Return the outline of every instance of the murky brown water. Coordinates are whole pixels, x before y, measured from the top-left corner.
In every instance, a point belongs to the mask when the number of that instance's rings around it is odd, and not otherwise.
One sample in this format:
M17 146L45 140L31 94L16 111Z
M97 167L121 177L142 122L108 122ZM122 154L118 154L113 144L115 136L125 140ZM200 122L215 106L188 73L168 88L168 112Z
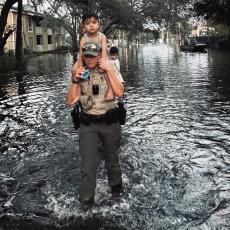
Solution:
M110 194L102 157L98 160L98 186L96 192L96 204L89 210L83 210L78 201L79 170L78 133L74 131L69 111L65 104L65 94L70 74L72 59L70 55L59 55L49 54L31 59L27 72L19 75L0 76L0 134L1 138L0 153L0 228L5 229L128 229L172 229L179 230L216 229L221 230L230 229L230 157L229 153L230 133L229 125L230 121L230 54L221 52L195 53L179 53L175 47L161 43L151 43L138 46L122 47L120 56L122 71L126 84L126 95L125 100L128 111L127 123L123 128L123 136L121 150L121 158L125 188L125 193L118 199L113 199Z

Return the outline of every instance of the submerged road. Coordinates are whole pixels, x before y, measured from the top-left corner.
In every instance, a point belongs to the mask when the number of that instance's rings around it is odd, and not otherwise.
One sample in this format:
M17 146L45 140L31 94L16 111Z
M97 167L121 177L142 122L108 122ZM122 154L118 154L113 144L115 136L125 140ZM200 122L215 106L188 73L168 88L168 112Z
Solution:
M4 230L13 229L85 229L148 230L153 229L198 230L230 230L230 130L229 126L230 120L230 53L211 51L207 53L180 53L174 46L161 43L150 43L137 46L120 47L121 70L126 84L125 102L128 112L127 123L123 126L120 156L121 160L125 190L120 198L113 199L109 191L102 154L98 158L98 165L96 197L96 204L89 210L83 210L78 200L80 163L79 165L78 133L74 130L69 111L65 104L65 94L68 84L72 59L70 55L60 55L48 54L31 59L26 74L0 76L0 135L1 139L0 152L0 228Z

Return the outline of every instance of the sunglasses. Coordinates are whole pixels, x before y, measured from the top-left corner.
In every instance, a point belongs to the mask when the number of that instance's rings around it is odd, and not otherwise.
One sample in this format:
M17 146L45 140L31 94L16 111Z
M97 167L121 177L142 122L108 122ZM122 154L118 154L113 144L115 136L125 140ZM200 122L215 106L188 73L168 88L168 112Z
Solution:
M100 49L96 48L87 47L83 47L82 49L83 53L85 51L87 51L100 52Z

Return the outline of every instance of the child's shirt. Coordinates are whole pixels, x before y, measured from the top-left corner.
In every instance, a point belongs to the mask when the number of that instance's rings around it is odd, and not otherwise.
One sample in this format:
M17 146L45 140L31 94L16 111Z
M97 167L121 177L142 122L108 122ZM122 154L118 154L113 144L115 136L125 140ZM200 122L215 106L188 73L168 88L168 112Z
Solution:
M98 44L101 49L102 46L102 37L103 33L99 32L98 33ZM85 33L84 36L86 42L90 41L90 39L87 33Z
M117 59L113 60L110 60L110 62L114 64L120 73L120 61Z

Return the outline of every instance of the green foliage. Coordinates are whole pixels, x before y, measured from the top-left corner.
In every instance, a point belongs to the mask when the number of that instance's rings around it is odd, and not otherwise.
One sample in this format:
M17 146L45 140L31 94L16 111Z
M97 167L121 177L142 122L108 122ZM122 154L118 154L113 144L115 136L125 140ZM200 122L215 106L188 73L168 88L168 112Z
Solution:
M220 24L216 26L215 25L215 30L219 36L228 36L229 38L230 34L230 26L220 25Z
M5 54L0 56L0 72L1 74L7 72L11 71L15 69L16 65L15 59L14 52L10 50L11 51L5 52Z
M197 15L199 16L203 16L207 19L211 19L220 24L224 24L225 25L230 26L230 16L229 18L230 12L230 1L228 0L199 0L194 2L194 9Z
M209 19L208 22L209 28L213 28L210 30L209 31L209 35L212 36L220 36L229 37L230 35L230 26L227 26L222 24L218 24L213 20Z
M187 19L189 15L188 6L188 0L167 0L163 1L159 0L151 0L151 6L146 8L146 13L153 21L157 23L162 27L164 27L173 32L175 32L178 23L181 22L181 23Z
M135 29L135 31L142 30L143 28L143 24L145 21L145 19L142 14L137 12L133 6L127 1L123 0L112 0L110 1L102 0L98 3L100 3L99 14L102 19L104 31L107 34L112 31L116 29L120 29L131 30Z
M45 11L48 13L45 19L52 28L57 27L56 23L51 18L56 17L61 23L58 27L63 26L70 35L73 41L77 38L76 34L79 34L79 30L76 30L79 26L82 14L87 11L92 11L92 10L98 14L101 20L101 30L107 35L117 30L117 29L124 30L131 35L143 31L147 27L143 26L150 23L159 25L159 28L165 28L172 31L173 33L177 33L178 27L178 22L184 22L189 15L188 12L187 7L190 0L132 0L130 1L124 0L62 0L31 0L34 2L39 2L48 3L49 9ZM50 19L48 15L51 15Z

